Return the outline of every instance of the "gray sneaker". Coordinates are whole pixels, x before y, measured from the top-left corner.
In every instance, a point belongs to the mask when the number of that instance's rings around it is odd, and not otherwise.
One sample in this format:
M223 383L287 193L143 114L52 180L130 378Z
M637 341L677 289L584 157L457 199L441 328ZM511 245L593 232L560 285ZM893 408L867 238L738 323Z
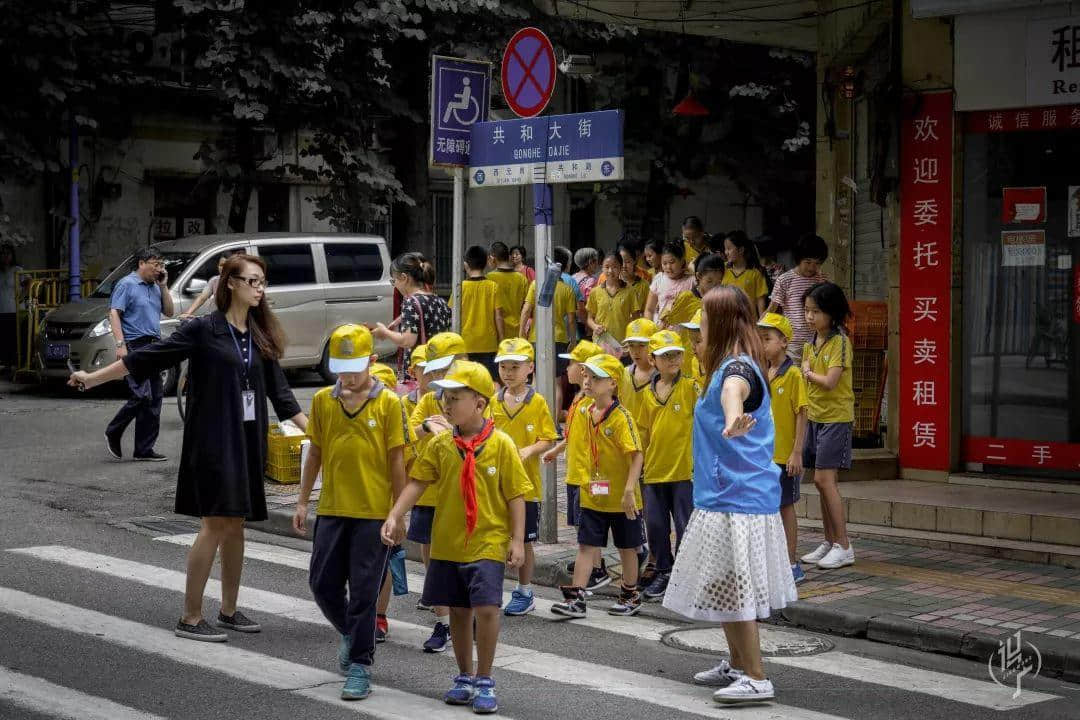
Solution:
M196 625L185 624L182 619L177 623L174 633L177 637L198 641L207 642L226 642L228 638L225 633L215 630L202 618Z
M257 633L261 631L261 626L255 622L246 617L241 611L237 610L231 617L226 616L220 612L216 622L217 627L245 633Z

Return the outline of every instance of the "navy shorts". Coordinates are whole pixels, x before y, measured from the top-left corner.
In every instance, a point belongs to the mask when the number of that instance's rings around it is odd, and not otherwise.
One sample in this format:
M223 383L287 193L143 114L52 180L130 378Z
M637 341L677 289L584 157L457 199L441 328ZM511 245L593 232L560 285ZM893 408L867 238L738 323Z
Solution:
M487 369L496 383L501 383L498 366L495 362L496 353L469 353L469 359L482 365Z
M567 484L566 488L567 502L567 510L566 517L568 526L577 526L579 522L581 512L580 503L580 486Z
M494 606L501 607L503 600L504 563L486 559L468 563L463 563L432 559L427 569L422 596L423 604L431 606L443 606L461 608L471 608L483 606Z
M792 505L800 499L800 482L801 478L793 478L787 474L786 465L776 464L780 471L780 478L779 478L781 493L780 507Z
M555 375L557 377L565 375L570 362L568 359L560 357L560 355L568 353L568 344L556 342L555 347L556 360L555 363L556 370Z
M597 547L607 547L609 530L615 547L619 549L637 548L645 542L640 511L635 519L631 520L623 512L603 512L581 507L578 528L578 545Z
M537 541L539 537L540 513L541 503L533 501L525 501L525 516L524 543L533 543Z
M806 440L803 452L803 462L806 469L850 469L852 461L852 446L853 424L849 422L835 423L821 423L810 421L808 425Z
M428 506L414 506L410 514L410 518L406 538L409 540L420 544L427 545L431 544L431 535L435 508Z

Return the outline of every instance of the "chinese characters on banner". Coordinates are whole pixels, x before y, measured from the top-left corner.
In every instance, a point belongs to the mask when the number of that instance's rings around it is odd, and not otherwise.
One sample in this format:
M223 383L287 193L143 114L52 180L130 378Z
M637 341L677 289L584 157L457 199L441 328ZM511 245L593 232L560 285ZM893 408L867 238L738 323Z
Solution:
M989 465L1003 465L1077 471L1080 466L1080 444L1072 443L1060 443L1021 439L964 436L962 451L964 460L971 462L979 462Z
M952 205L953 97L951 92L905 95L902 112L900 209L901 213L900 255L900 464L907 468L948 470L950 457L949 400Z
M1080 105L1064 105L1055 107L1037 107L1007 110L971 112L965 114L965 130L969 133L984 133L1040 131L1062 129L1080 129Z

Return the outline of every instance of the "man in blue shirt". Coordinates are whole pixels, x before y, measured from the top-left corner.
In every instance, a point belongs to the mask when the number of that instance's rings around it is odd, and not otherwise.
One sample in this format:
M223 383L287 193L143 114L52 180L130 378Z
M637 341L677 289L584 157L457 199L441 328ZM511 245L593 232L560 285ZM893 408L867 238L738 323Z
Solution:
M162 313L171 318L174 313L174 304L168 289L168 275L161 257L151 248L143 248L134 253L138 268L115 284L111 297L110 322L116 346L116 357L121 360L129 353L154 342L160 338L160 320ZM159 374L140 384L135 382L129 374L127 381L133 395L108 425L105 436L109 453L118 460L122 455L120 440L128 425L135 420L135 444L133 456L136 460L153 461L165 461L166 457L155 452L154 445L159 433L160 413L164 388Z

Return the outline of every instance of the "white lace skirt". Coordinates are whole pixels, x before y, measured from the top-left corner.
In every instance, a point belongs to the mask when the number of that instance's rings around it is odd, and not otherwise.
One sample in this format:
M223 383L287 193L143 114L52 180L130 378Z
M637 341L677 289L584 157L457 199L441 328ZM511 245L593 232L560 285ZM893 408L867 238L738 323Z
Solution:
M663 603L669 609L693 619L714 622L734 622L768 618L772 611L781 609L798 598L792 575L783 526L779 513L769 515L716 512L695 509L681 543Z

